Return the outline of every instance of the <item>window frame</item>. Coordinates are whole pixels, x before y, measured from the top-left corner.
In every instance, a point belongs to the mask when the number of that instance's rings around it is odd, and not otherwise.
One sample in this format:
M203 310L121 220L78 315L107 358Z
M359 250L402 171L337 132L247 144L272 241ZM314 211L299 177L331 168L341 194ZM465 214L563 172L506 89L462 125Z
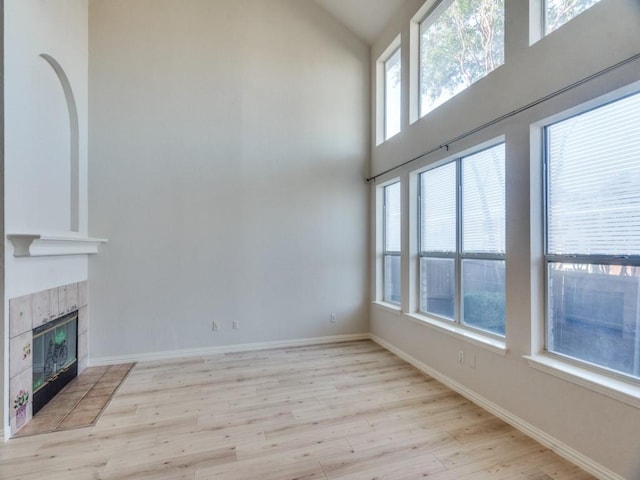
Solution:
M375 91L376 97L376 109L375 118L376 122L375 129L375 144L378 146L393 138L402 132L403 122L403 80L402 47L401 36L399 33L390 44L385 48L376 61L375 75L376 85ZM386 126L387 122L386 93L386 63L397 51L400 51L400 130L395 134L387 138Z
M640 255L566 254L549 254L549 234L548 215L550 203L550 170L549 165L550 159L549 128L559 123L607 106L635 95L640 95L640 85L636 85L636 89L616 95L607 95L603 98L592 101L584 105L570 109L538 123L540 131L542 182L542 226L541 230L542 236L543 309L542 317L543 331L542 352L544 356L567 365L571 368L575 368L633 385L640 386L640 378L620 371L559 352L550 349L551 321L550 283L549 278L552 263L562 263L588 265L612 265L640 267ZM545 363L545 361L535 357L529 357L530 361ZM542 0L543 9L547 0ZM549 367L553 369L558 367Z
M455 0L437 0L428 10L417 23L417 77L417 85L418 89L417 96L417 118L420 119L427 115L430 112L422 112L422 97L421 90L423 78L422 58L423 50L423 46L421 40L423 25L427 24L426 28L432 25L446 10Z
M399 44L386 58L382 63L383 69L383 76L384 80L383 85L383 137L384 141L391 139L402 131L402 70L402 48ZM392 134L389 134L389 120L388 89L387 64L397 55L400 72L399 74L400 78L400 100L398 105L399 123L398 130Z
M401 266L402 248L402 222L400 222L400 250L387 250L387 200L386 189L393 186L398 185L400 192L399 196L400 212L400 217L402 217L402 185L401 180L397 179L384 184L381 188L382 196L382 268L381 279L382 291L381 298L384 303L397 307L401 306L402 299L400 298L398 302L386 298L386 286L387 274L385 266L387 257L397 257L400 261L400 269L402 270ZM402 297L402 284L401 286L402 272L400 275L400 283L397 289Z
M540 4L540 20L541 36L543 37L548 35L561 28L568 23L577 17L590 9L598 4L602 0L596 0L596 2L578 13L573 15L572 17L552 30L547 31L548 21L548 9L547 11L548 0L537 0Z
M415 63L415 67L411 68L411 91L410 100L412 104L410 114L410 124L419 120L457 96L461 93L469 88L482 79L486 77L503 65L506 61L506 31L503 31L502 58L502 63L496 65L494 69L473 81L457 93L448 98L444 101L427 111L423 111L422 102L422 92L421 94L423 76L422 53L423 53L422 36L423 27L428 28L439 19L456 0L427 0L412 19L410 28L411 34L411 44L412 48L411 63ZM504 0L502 14L503 12L503 23L505 23L506 17L505 8L506 0ZM415 68L415 74L413 68Z
M418 173L418 183L417 198L418 206L417 210L418 216L418 238L417 242L418 247L417 254L418 260L417 271L418 283L417 292L418 296L417 303L417 313L424 315L433 316L441 320L462 325L458 320L461 312L460 305L458 301L458 295L461 278L461 269L458 268L462 228L461 230L460 217L461 210L460 201L461 177L460 158L453 158ZM456 214L456 248L455 252L422 251L422 211L423 207L422 196L422 189L423 175L453 163L455 164ZM421 264L423 258L454 259L454 298L453 319L422 310L421 298L422 294L421 286L422 272Z
M481 252L463 252L463 245L463 183L463 171L462 164L464 159L502 145L506 148L505 138L498 138L471 149L417 172L417 264L416 313L421 316L431 317L443 322L501 342L505 341L507 335L501 335L464 323L463 272L462 264L465 259L499 261L506 262L506 244L504 253L500 254ZM455 162L456 168L456 180L455 184L456 192L456 252L422 251L422 189L423 175L438 168L443 167ZM422 310L421 300L422 294L421 286L422 272L421 264L423 258L454 259L454 300L453 319L440 315ZM506 213L506 194L505 196L504 207ZM506 157L505 159L505 172L506 170Z

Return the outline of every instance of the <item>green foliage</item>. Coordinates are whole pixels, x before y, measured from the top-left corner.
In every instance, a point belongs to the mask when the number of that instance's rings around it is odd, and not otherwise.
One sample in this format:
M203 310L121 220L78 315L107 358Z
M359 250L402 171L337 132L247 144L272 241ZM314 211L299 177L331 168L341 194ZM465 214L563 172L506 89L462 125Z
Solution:
M432 22L427 21L421 25L421 88L423 113L434 108L504 63L504 0L454 0L443 13Z
M546 0L545 5L545 33L549 33L563 25L574 17L595 4L601 0Z
M490 292L479 292L464 295L464 323L472 326L478 328L501 335L505 335L505 297L504 293Z

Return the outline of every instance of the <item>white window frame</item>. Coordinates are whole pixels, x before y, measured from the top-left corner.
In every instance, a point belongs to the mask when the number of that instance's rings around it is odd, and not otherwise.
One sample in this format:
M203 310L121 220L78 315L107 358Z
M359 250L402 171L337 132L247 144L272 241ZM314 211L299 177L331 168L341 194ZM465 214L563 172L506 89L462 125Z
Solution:
M402 100L401 89L402 67L402 59L401 61L402 54L401 47L398 47L387 59L384 63L385 76L384 89L385 94L384 105L384 131L385 141L400 133L401 132ZM399 125L397 131L391 132L389 128L390 124L390 119L391 113L389 107L389 88L388 81L389 79L387 75L388 71L387 67L390 61L395 58L397 57L400 69L400 100L398 106L398 113L397 111Z
M545 157L544 132L545 127L616 101L640 91L640 81L632 84L531 124L531 158L536 160L531 162L531 184L532 192L539 192L532 199L532 240L539 239L532 244L532 285L536 286L532 292L532 335L531 354L522 356L528 361L530 367L617 400L633 407L640 408L640 383L633 378L580 360L550 352L546 348L548 293L547 276L546 235L546 174L544 170Z
M458 154L414 173L416 180L417 193L415 197L416 207L417 242L415 292L417 297L414 308L415 312L414 316L419 320L426 320L439 327L469 337L474 343L488 345L501 354L506 353L505 341L506 337L492 332L464 324L461 319L463 314L462 307L462 264L464 259L491 260L500 260L506 262L506 252L502 254L462 252L462 224L463 220L462 201L462 161L468 157L500 145L506 145L504 137L500 137ZM422 199L420 195L421 189L421 176L425 173L455 162L456 166L456 251L452 253L422 251L422 244L420 236L422 231L421 218ZM451 319L421 310L420 299L421 294L420 283L421 279L420 266L422 258L449 258L454 260L455 275L454 298L454 318Z
M549 34L565 25L571 21L579 15L580 15L596 5L600 0L596 0L596 2L588 7L584 10L574 15L568 20L554 29L547 32L547 0L542 0L542 33L545 35L549 35Z
M385 265L387 257L391 257L398 258L401 265L401 250L387 250L387 244L386 240L387 230L387 222L386 224L387 215L386 192L389 187L397 185L400 192L400 216L402 216L402 182L398 179L397 181L389 182L382 187L382 278L382 302L399 307L401 304L401 298L396 302L385 297L386 273ZM400 274L398 290L402 296L401 282L402 274ZM400 246L402 241L402 222L400 222Z
M409 73L410 77L410 103L409 120L411 124L426 116L441 105L439 105L426 112L422 112L421 103L421 74L422 70L421 59L421 48L420 33L422 25L426 24L429 25L435 22L451 5L456 0L427 0L410 21L410 69ZM460 93L470 87L478 81L487 76L504 64L506 52L506 37L503 46L503 63L498 65L484 76L477 79L461 91L446 100L443 104L454 98Z
M386 63L396 52L400 51L401 85L401 91L402 93L402 77L403 73L401 39L401 35L398 35L383 52L379 57L376 63L376 147L393 137L387 137L386 126L387 121L386 100ZM402 131L403 115L403 96L401 92L400 122L400 132Z
M545 124L542 130L543 158L543 198L544 220L543 224L545 299L545 351L549 354L578 365L587 366L597 371L640 384L640 378L629 376L617 371L573 357L550 350L549 344L550 334L550 297L548 281L552 263L560 263L594 265L615 265L640 267L640 256L590 254L550 254L548 250L549 237L548 232L549 182L549 166L550 156L547 130L553 125L580 115L606 106L611 103L624 100L630 94L611 101L601 103L596 106L584 110L578 113L574 113Z
M532 45L546 36L549 35L565 26L565 25L597 5L602 0L591 6L574 16L569 20L555 29L547 32L546 17L547 17L546 12L547 0L530 0L529 16L530 20L530 39L529 44Z
M420 25L427 17L431 15L441 0L427 0L411 19L410 24L410 31L409 46L410 50L409 73L409 121L411 125L420 119L420 70Z

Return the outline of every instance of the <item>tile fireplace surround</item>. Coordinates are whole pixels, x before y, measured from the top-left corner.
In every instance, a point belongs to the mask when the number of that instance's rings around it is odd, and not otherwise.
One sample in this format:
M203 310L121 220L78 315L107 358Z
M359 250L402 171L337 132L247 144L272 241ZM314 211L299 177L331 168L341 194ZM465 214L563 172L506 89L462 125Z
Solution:
M15 298L9 300L9 400L11 437L32 419L33 379L32 330L53 321L62 316L78 309L78 375L87 367L87 281L82 281Z

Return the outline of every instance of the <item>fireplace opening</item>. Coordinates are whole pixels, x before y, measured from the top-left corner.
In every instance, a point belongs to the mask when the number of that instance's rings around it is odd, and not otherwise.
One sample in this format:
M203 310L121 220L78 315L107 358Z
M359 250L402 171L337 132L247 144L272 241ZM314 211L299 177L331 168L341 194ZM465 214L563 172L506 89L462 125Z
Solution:
M78 312L74 311L66 315L33 330L33 401L32 410L34 415L43 407L74 378L77 376L77 346Z

